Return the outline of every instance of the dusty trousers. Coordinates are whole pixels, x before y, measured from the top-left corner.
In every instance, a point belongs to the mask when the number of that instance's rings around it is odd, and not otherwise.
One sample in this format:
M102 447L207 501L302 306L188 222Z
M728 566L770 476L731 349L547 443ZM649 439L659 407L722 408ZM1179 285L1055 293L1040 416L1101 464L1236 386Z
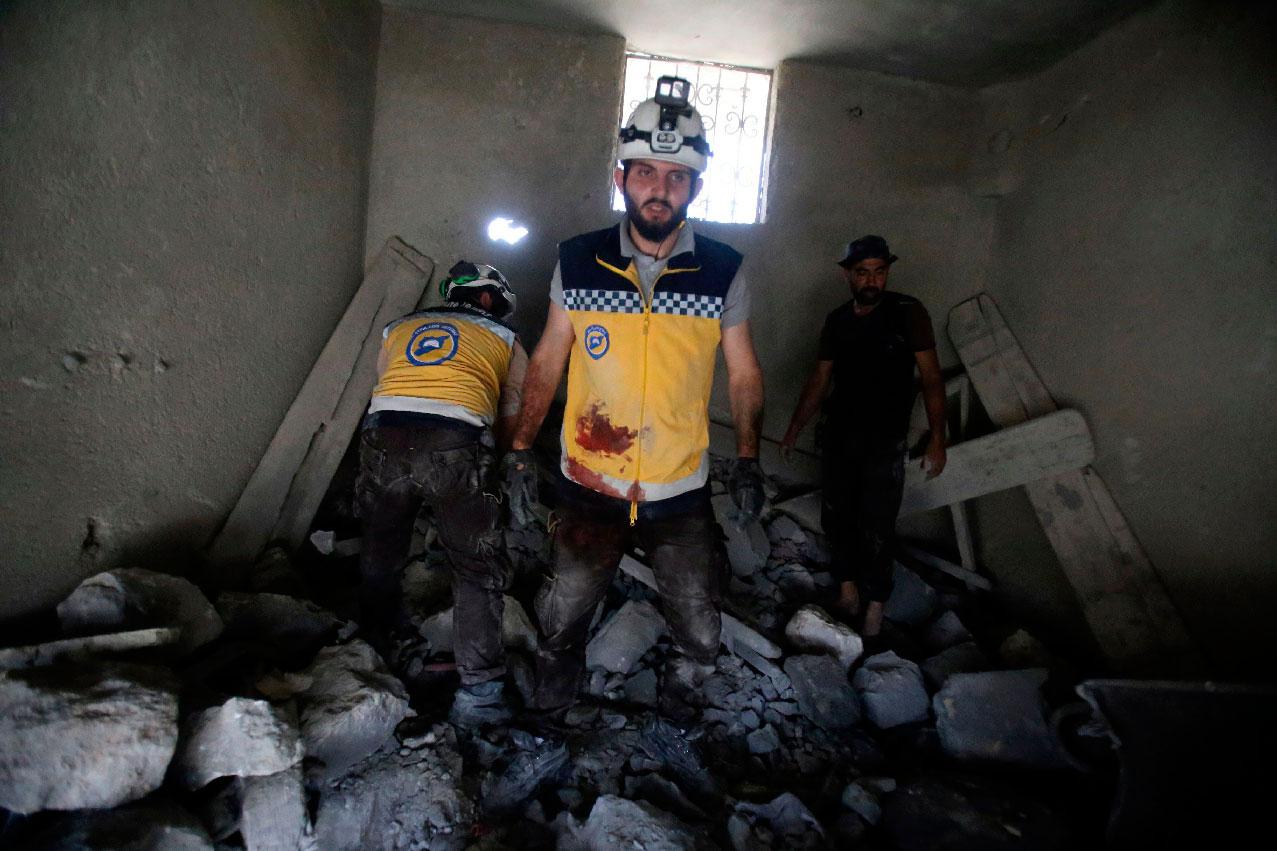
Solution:
M553 575L547 578L536 599L536 611L542 633L537 656L535 709L550 712L567 707L574 701L584 669L587 631L596 608L613 579L623 552L631 541L644 550L655 574L663 613L673 641L664 676L663 695L694 701L696 690L714 669L720 642L720 583L726 560L720 530L707 499L687 511L650 520L641 516L631 529L625 516L611 517L578 508L561 506L556 512Z
M836 580L855 582L861 597L871 602L885 602L891 594L896 522L903 494L904 468L904 444L898 441L868 440L845 436L836 441L831 437L822 441L823 492L822 523L828 537L833 556L832 571Z
M499 500L487 487L491 453L478 442L478 430L410 424L366 425L360 434L360 471L356 493L365 531L360 561L362 614L370 631L384 633L405 625L401 581L410 548L415 518L423 508L430 512L452 569L454 654L463 685L474 685L504 676L506 668L501 636L504 591L512 576L504 545Z

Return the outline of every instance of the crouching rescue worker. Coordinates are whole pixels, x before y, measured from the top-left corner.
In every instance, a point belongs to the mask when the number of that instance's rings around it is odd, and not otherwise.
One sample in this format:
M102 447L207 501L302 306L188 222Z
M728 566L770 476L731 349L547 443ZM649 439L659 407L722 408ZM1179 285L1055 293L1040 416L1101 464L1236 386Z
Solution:
M850 243L840 266L852 298L827 316L820 336L817 363L805 385L782 443L783 453L792 448L802 429L824 402L824 418L819 435L823 472L822 522L832 544L835 575L842 581L835 608L850 618L861 618L862 635L871 639L880 633L885 603L892 590L895 525L903 494L905 442L915 395L914 368L918 369L931 436L921 463L929 479L940 474L946 464L945 393L930 316L918 299L886 290L890 267L897 259L881 236L867 235Z
M542 631L533 708L551 724L574 702L584 665L586 636L593 613L611 583L624 549L637 543L653 568L673 646L663 680L660 709L677 721L691 720L699 703L699 686L714 669L720 641L720 575L726 564L721 532L711 508L708 481L708 404L719 343L725 356L738 452L730 492L746 517L757 517L763 503L762 474L756 457L764 388L747 321L749 298L738 252L726 245L696 234L684 218L700 190L709 152L699 114L688 104L685 80L663 77L656 97L640 104L621 131L615 184L625 197L626 215L620 224L561 242L545 330L531 359L512 449L502 462L513 520L526 520L537 482L531 447L567 365L568 379L554 540L553 572L539 594L536 609Z
M461 261L452 268L440 287L446 303L407 315L386 326L378 365L379 377L360 437L359 507L364 526L361 601L366 628L386 647L393 632L410 628L402 604L401 580L417 515L425 507L433 515L440 542L451 564L454 605L453 644L461 684L449 717L464 726L501 722L510 716L503 695L505 660L501 639L502 593L511 576L504 545L499 496L491 483L493 451L482 440L484 428L494 427L499 445L508 440L528 359L508 321L517 301L502 273L492 267Z

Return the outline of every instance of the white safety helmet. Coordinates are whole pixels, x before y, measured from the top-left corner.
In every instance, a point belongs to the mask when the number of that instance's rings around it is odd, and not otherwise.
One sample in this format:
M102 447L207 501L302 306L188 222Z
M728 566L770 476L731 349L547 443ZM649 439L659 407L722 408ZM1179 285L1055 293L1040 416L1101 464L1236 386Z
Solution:
M701 116L689 103L691 84L685 79L669 76L664 76L658 79L656 96L639 104L619 132L618 160L647 159L684 164L698 173L705 171L711 151L706 140Z
M476 292L486 289L493 293L494 302L490 312L500 319L515 313L517 299L504 275L494 267L462 260L455 264L449 271L447 276L440 284L440 293L446 301L455 301L454 295L460 291Z

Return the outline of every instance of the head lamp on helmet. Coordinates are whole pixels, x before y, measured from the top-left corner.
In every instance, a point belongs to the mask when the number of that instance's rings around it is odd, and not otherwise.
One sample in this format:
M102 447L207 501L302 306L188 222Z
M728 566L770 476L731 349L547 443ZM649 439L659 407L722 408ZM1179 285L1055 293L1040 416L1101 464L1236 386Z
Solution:
M639 104L620 131L619 160L648 159L679 163L699 173L705 170L711 151L706 140L701 116L689 102L691 84L685 79L663 75L657 82L657 91L654 97Z
M469 301L467 297L487 291L493 295L493 303L489 312L500 318L514 313L517 303L517 299L504 275L494 267L462 260L454 265L440 284L440 294L447 301Z

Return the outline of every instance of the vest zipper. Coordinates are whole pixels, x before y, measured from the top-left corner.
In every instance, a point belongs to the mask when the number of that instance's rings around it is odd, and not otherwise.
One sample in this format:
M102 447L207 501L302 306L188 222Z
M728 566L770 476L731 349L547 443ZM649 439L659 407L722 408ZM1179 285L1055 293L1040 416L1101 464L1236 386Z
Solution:
M640 282L639 293L644 305L643 336L643 363L641 384L640 409L635 470L635 479L630 495L629 526L636 526L638 511L638 494L641 478L643 426L644 425L648 359L649 332L651 313L651 301L657 285L664 274L663 270L653 283L651 296L645 297ZM637 272L636 261L630 260L634 263Z

